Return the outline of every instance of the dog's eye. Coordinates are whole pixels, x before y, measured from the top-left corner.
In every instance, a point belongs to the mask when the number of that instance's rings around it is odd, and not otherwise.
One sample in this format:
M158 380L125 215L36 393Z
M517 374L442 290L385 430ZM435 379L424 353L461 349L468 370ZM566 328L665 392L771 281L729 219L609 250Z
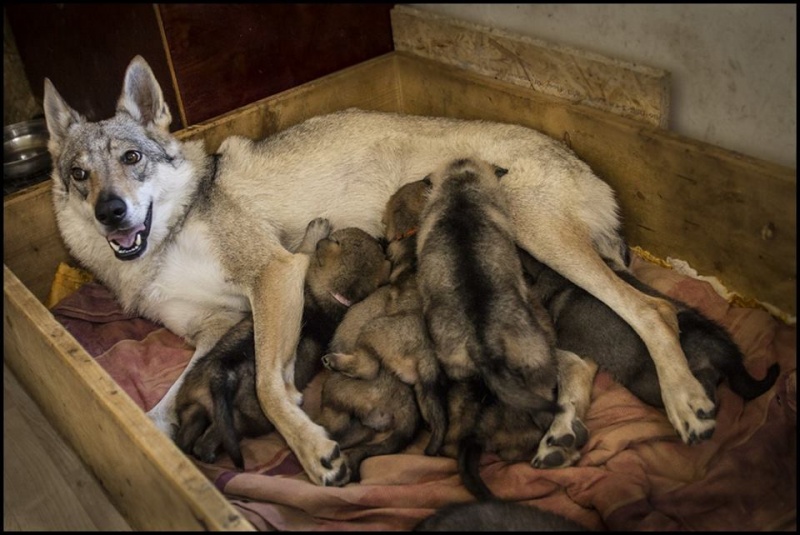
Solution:
M137 151L133 150L128 150L130 151L125 152L122 158L122 163L130 165L137 163L141 160L141 153Z
M83 169L77 167L71 168L71 177L76 181L85 181L88 177L88 172Z

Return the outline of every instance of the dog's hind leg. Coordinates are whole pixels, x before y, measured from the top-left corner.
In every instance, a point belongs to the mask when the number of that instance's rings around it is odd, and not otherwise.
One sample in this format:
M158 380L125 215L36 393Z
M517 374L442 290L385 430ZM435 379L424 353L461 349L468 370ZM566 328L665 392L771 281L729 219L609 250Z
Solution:
M598 367L594 362L585 360L570 351L557 349L558 379L558 403L562 411L556 414L552 423L540 442L538 449L531 463L535 468L553 468L569 466L575 463L580 457L580 450L588 441L588 431L583 422L590 404L593 383Z
M329 438L324 428L314 422L296 403L298 392L291 377L287 378L283 371L293 365L300 334L304 299L303 291L309 256L305 254L293 254L284 250L276 252L259 272L254 282L251 298L254 323L256 358L256 390L261 408L295 454L312 482L322 485L339 486L348 482L349 474L338 444Z
M677 317L675 307L666 300L649 296L637 290L614 274L595 249L588 229L579 220L567 221L563 219L542 222L527 207L517 206L515 212L518 244L540 260L605 303L629 324L645 343L657 370L667 416L685 443L695 443L711 437L715 426L715 405L708 397L703 387L692 374L678 338Z

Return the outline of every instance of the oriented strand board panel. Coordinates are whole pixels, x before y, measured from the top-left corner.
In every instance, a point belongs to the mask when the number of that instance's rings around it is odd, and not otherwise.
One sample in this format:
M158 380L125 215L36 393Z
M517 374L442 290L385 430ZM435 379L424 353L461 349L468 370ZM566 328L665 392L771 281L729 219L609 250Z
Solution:
M392 11L392 25L395 49L456 66L570 101L608 111L664 128L668 127L670 74L666 71L606 57L596 54L458 20L405 6L396 6Z
M493 120L526 125L568 142L572 149L616 190L624 218L626 238L631 246L637 245L662 258L671 257L685 260L702 275L716 276L730 291L771 304L790 314L796 314L796 170L749 157L677 135L643 123L569 102L457 68L398 52L398 62L403 98L403 108L407 113Z

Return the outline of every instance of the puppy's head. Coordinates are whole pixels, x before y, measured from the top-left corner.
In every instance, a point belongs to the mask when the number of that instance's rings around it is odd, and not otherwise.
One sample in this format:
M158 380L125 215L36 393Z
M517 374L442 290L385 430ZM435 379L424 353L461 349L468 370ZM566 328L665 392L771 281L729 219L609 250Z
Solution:
M425 178L405 185L392 195L387 203L384 213L383 220L386 231L386 237L390 242L400 240L413 234L418 227L420 216L424 208L432 186L430 177L426 176Z
M450 161L435 171L429 176L434 187L441 187L444 183L452 181L459 183L469 182L478 183L483 187L492 188L496 187L500 179L508 173L508 169L499 166L477 157L466 157Z
M309 289L318 302L327 303L334 307L347 307L365 298L380 286L387 283L391 266L379 241L362 230L355 228L346 228L335 231L327 238L320 240L310 263L306 281Z

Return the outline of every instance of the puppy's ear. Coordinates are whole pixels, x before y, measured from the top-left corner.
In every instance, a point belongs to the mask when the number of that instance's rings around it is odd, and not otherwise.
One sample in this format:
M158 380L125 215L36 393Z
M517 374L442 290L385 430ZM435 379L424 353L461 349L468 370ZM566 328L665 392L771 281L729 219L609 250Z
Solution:
M499 179L506 175L508 173L508 169L503 168L496 165L493 165L494 171L495 176Z
M329 263L335 261L341 250L341 245L333 239L325 238L319 241L316 246L315 257L320 267L324 267Z

